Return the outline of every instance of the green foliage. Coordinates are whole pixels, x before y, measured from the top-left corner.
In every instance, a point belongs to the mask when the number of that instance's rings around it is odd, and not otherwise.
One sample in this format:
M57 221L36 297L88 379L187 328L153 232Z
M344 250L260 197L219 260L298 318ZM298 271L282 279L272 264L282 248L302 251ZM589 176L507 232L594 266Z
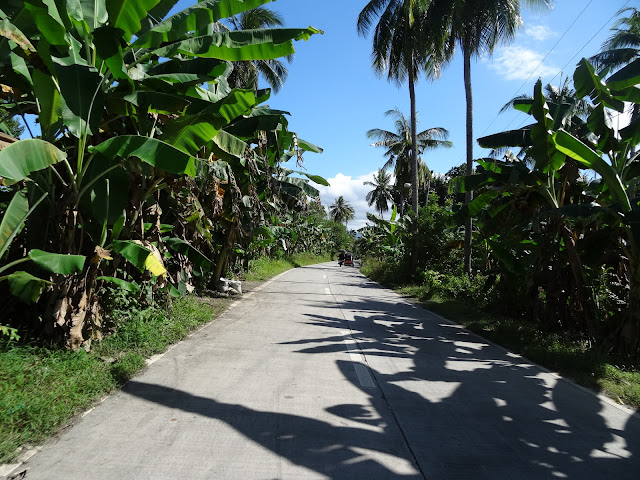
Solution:
M366 257L362 260L361 272L373 280L388 286L396 286L403 285L411 281L406 266L398 262L380 259L373 257Z
M3 78L2 120L24 114L36 115L43 137L12 143L0 152L0 182L3 186L0 235L0 297L14 296L24 302L37 302L31 313L43 317L42 327L75 349L88 342L99 322L88 321L99 308L102 282L151 298L178 296L214 281L236 262L265 253L260 246L252 251L250 242L265 240L274 255L293 253L303 234L316 234L303 222L292 220L303 209L307 196L319 196L312 183L328 185L322 177L284 167L293 157L300 166L305 152L321 153L322 149L297 137L289 128L286 112L262 106L271 93L257 88L235 88L231 72L243 62L268 62L294 53L293 43L322 32L313 28L267 28L280 25L269 21L231 31L223 26L269 0L206 0L164 19L173 3L154 0L124 0L64 3L56 2L34 3L17 0L2 8L2 28L9 36L0 37L0 74ZM80 268L62 268L61 258L24 256L24 252L50 252L85 261ZM11 299L10 329L26 325L18 303ZM53 298L78 299L86 297L82 302L49 302ZM73 318L86 318L86 325L74 327ZM46 304L69 305L74 308L47 309ZM13 271L14 267L24 263L25 271Z
M476 239L485 247L484 267L506 275L499 288L507 298L520 297L531 318L538 321L546 328L580 335L599 343L607 343L618 351L637 354L640 344L640 241L637 225L639 159L635 149L638 139L639 124L635 120L618 135L612 127L607 110L624 111L624 100L637 105L635 86L640 80L632 63L608 78L602 77L586 59L578 63L573 77L575 92L565 83L562 89L543 88L540 80L536 83L532 97L514 100L511 105L530 115L533 123L515 131L497 133L478 140L481 146L494 149L494 156L505 154L503 158L481 158L476 175L455 178L451 186L459 192L475 190L479 193L472 203L460 210L461 216L478 216ZM504 147L520 147L517 156Z

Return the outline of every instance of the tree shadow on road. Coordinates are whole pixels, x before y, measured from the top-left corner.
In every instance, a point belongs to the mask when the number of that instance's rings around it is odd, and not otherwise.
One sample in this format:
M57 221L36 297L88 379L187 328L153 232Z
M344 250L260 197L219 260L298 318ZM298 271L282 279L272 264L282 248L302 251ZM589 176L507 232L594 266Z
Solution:
M383 299L349 300L340 303L341 315L309 315L302 321L325 328L349 329L366 358L371 371L398 420L427 478L521 479L560 478L585 479L619 478L640 479L640 419L621 411L568 382L559 380L521 357L494 346L460 327L422 310L387 297ZM287 342L301 346L297 353L316 354L342 351L344 342L342 334ZM359 386L351 361L339 361L343 375ZM332 409L346 415L359 413L356 406L345 405Z
M338 426L316 419L284 413L252 409L241 405L219 402L214 399L195 395L180 390L134 380L129 382L123 390L127 394L168 407L222 421L249 439L292 463L305 467L333 479L423 478L412 463L400 436L395 444L385 437L384 426L361 406L336 407L336 413L355 418L365 416L363 424L380 427L380 431L356 427Z

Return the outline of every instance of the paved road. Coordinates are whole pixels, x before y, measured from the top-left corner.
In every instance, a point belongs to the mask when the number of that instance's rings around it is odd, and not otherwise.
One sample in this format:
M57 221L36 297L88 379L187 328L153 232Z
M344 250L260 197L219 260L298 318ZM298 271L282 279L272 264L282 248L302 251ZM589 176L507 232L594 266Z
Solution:
M179 345L46 446L24 466L29 467L28 479L316 479L379 479L396 478L459 479L640 479L640 419L578 388L432 314L402 301L396 294L367 280L352 268L323 264L289 271L235 305L229 312Z

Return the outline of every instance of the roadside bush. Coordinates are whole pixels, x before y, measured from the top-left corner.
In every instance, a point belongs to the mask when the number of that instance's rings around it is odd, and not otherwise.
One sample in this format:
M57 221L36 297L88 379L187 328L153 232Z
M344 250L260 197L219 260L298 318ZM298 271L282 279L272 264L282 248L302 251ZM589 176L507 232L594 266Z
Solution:
M363 274L375 281L385 285L393 286L406 284L410 279L409 270L404 263L388 259L380 259L373 257L367 257L363 259L361 270Z
M471 278L463 274L458 275L442 273L432 270L426 270L421 275L422 284L426 291L425 293L428 299L435 294L443 298L448 298L467 302L471 302L478 306L483 307L490 302L495 300L495 288L489 283L489 277L480 275Z

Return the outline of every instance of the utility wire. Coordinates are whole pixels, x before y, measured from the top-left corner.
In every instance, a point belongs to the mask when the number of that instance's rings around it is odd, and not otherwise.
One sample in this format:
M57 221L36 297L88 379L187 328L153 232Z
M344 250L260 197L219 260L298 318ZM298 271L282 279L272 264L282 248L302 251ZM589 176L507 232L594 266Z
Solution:
M584 44L580 50L574 55L550 81L550 83L560 74L564 71L564 70L574 59L603 29L608 25L611 20L617 16L619 11L623 9L629 2L631 0L627 0L602 26L599 30L597 30L591 38Z
M576 56L586 48L588 44L592 42L595 37L601 32L618 13L621 10L630 2L627 0L625 2L594 34L569 60L552 78L548 83L552 83L555 78L562 73L569 64L574 60ZM575 24L578 19L584 12L586 8L586 6L572 23L569 27L569 29ZM505 128L506 131L509 127L520 115L516 114ZM566 34L568 30L568 28L560 39L551 49L552 51L559 42ZM521 128L529 121L526 118L517 129ZM518 90L519 91L529 79L533 73L532 73ZM495 119L493 120L489 126L494 123ZM542 62L535 68L537 69ZM590 1L587 6L592 2ZM546 58L550 54L547 54Z
M558 45L583 14L592 2L594 0L590 0L570 25L566 28L564 32L555 44L551 48L544 57L532 71L529 75L511 97L514 98L526 84L530 79L536 71L543 63ZM500 114L499 111L492 121L485 129L481 134L481 137L491 127Z

